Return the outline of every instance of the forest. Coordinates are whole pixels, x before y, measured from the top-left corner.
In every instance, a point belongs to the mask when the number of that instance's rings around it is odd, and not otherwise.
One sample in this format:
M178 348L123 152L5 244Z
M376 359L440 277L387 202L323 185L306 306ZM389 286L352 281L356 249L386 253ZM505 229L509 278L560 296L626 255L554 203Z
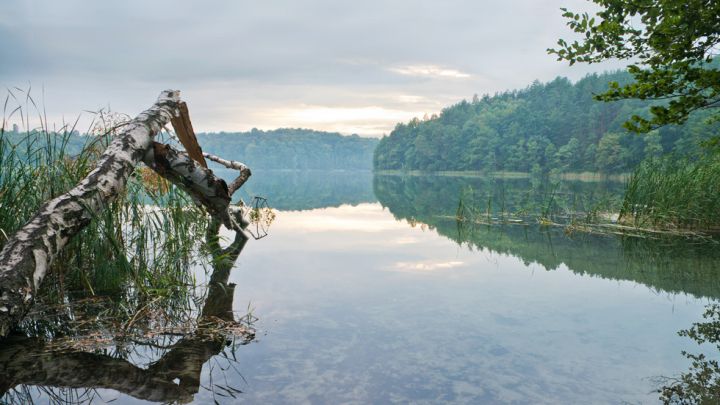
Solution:
M224 154L246 163L254 169L294 169L317 170L371 170L373 152L378 140L371 138L364 138L357 135L344 136L337 133L331 133L312 130L287 128L265 131L254 129L248 132L198 133L198 140L204 151L215 154Z
M684 155L694 155L703 152L701 144L719 132L720 123L707 124L709 112L701 111L692 116L684 125L665 125L647 134L638 135L625 129L622 125L633 115L646 116L650 102L633 99L605 102L596 101L592 96L607 91L609 81L627 85L632 78L626 71L589 75L574 83L562 76L546 83L534 82L525 89L506 92L492 96L473 97L472 101L462 101L425 120L415 119L397 125L390 135L380 140L374 155L374 169L379 170L477 171L509 171L526 172L535 171L623 173L632 171L644 158L655 157L672 152Z

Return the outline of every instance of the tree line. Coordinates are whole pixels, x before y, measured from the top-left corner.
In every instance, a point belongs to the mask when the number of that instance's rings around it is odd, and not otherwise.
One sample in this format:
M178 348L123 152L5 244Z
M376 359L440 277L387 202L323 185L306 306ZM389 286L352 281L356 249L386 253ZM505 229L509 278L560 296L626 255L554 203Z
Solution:
M196 134L203 151L213 154L221 154L243 162L254 169L335 170L368 170L372 168L372 155L378 140L373 138L366 138L356 135L344 136L340 134L304 129L287 128L265 131L256 129L246 132L231 133L227 132Z
M648 116L649 101L635 99L604 102L594 100L593 96L607 91L609 82L622 86L632 83L630 73L618 72L588 75L575 83L561 76L548 83L535 82L525 89L478 97L469 102L465 100L446 108L437 116L422 120L416 118L397 125L390 135L380 141L374 155L374 168L380 170L479 171L543 171L580 172L587 171L613 173L630 171L643 159L673 151L684 154L695 154L702 150L701 144L719 132L720 123L706 124L711 112L701 111L693 115L682 125L665 125L644 135L629 132L622 126L631 116Z

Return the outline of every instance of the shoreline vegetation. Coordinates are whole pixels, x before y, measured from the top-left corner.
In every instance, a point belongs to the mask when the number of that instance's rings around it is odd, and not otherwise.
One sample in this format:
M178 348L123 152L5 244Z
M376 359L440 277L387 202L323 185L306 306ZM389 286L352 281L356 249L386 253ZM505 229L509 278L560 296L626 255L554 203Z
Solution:
M525 89L474 97L471 102L465 100L443 109L441 114L398 124L389 136L382 138L375 151L373 165L375 174L384 175L461 177L512 179L541 178L550 181L617 182L625 185L622 200L613 206L586 212L567 210L561 222L547 215L542 203L532 215L539 224L566 227L567 232L589 232L634 234L638 236L669 235L697 238L711 238L720 234L720 167L716 156L716 134L720 132L720 120L713 120L709 110L698 111L680 125L663 125L643 135L630 132L623 126L629 117L646 117L649 111L660 111L664 103L660 101L621 99L600 103L592 96L606 90L609 82L622 86L634 83L631 74L619 71L587 76L573 83L561 77L546 83L534 82ZM480 222L495 222L482 202L478 211L484 213ZM521 215L512 223L527 223L527 216ZM718 65L713 62L706 67L711 69ZM461 200L460 205L473 206Z
M640 164L634 172L621 174L585 173L551 173L542 175L526 172L440 171L402 170L375 170L373 175L388 176L471 178L494 180L512 180L525 179L536 183L544 183L546 195L533 206L524 206L516 211L508 210L504 190L490 195L475 196L475 189L463 190L458 198L458 207L456 215L443 217L467 224L492 226L499 225L537 225L563 228L566 234L582 233L611 234L636 237L652 237L675 236L688 238L713 240L720 232L720 223L716 213L720 207L720 190L715 183L720 176L720 162L711 156L695 159L684 158L671 155L661 158L649 159ZM581 211L573 209L568 201L560 202L559 194L567 192L558 189L562 181L572 181L586 183L609 183L622 184L622 197L615 201L608 200Z
M682 125L666 125L643 135L630 132L622 126L630 116L646 116L650 108L658 107L663 102L643 100L621 100L610 102L598 102L592 96L607 90L608 82L624 84L632 83L633 77L625 71L587 75L574 83L562 76L546 83L534 82L524 89L504 92L461 101L445 108L439 114L398 124L390 134L380 140L374 154L373 167L377 170L475 171L496 172L596 172L619 174L631 172L646 158L656 158L669 153L692 155L703 153L702 144L708 142L720 129L720 121L708 122L712 114L707 110L699 110Z
M626 183L623 203L620 213L619 222L630 226L656 229L669 232L698 233L706 235L720 235L720 158L715 154L708 154L694 159L682 156L669 155L655 159L649 159L641 163Z
M538 176L537 174L530 172L497 171L493 172L479 171L435 171L413 170L373 170L373 174L384 175L419 176L467 177L480 178L521 179L526 179ZM579 181L594 182L604 182L608 181L615 182L626 182L632 173L611 174L595 172L571 172L557 173L556 172L545 174L550 178L555 179Z
M280 169L303 170L356 170L371 169L374 150L379 141L375 138L360 137L356 134L345 136L338 133L296 128L281 128L267 131L255 129L243 132L198 133L197 138L204 151L213 154L225 154L245 163L254 170L273 170Z
M205 225L200 211L182 191L146 168L140 168L131 175L124 191L71 240L51 267L48 281L42 291L62 300L65 295L116 292L131 300L148 299L173 295L193 281L187 270L194 261L191 252L198 247L191 235L204 233ZM99 120L92 135L88 136L78 152L70 151L74 128L63 128L56 132L49 132L44 122L41 130L26 131L24 136L11 138L0 127L0 206L7 215L0 215L0 249L7 241L9 236L27 222L44 202L64 193L88 175L121 122ZM149 204L163 209L146 210Z

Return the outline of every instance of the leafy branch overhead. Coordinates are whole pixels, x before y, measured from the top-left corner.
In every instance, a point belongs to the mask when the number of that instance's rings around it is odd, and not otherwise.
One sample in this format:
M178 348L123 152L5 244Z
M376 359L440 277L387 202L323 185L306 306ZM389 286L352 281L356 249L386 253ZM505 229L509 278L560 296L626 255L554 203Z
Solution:
M557 48L548 49L549 53L557 55L558 59L568 61L571 65L577 62L595 63L611 59L627 59L633 62L627 69L636 78L634 83L621 85L613 81L606 92L596 96L597 100L610 101L632 98L663 101L651 107L649 117L634 115L624 126L634 132L647 132L665 124L683 124L693 112L700 109L720 107L720 70L714 60L720 50L720 3L716 0L591 0L602 8L593 15L586 13L575 13L562 8L563 16L568 19L567 25L575 32L584 35L581 40L570 42L560 39ZM720 113L715 112L713 118L720 119Z

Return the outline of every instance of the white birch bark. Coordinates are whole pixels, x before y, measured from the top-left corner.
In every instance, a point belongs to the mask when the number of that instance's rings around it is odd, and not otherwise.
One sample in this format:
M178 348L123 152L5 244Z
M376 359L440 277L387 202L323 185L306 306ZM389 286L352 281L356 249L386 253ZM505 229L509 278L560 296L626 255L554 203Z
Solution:
M205 207L211 215L219 220L229 229L238 230L238 226L229 214L228 209L231 200L227 185L223 179L216 177L212 171L191 158L187 153L175 149L169 145L161 144L156 142L148 149L144 159L145 163L163 177L177 185L192 197L195 202Z
M238 177L232 182L228 186L228 191L231 196L237 189L238 189L248 180L251 175L251 170L244 164L240 162L229 160L224 159L220 157L206 153L203 153L203 156L210 160L220 164L228 168L236 170L240 172Z

